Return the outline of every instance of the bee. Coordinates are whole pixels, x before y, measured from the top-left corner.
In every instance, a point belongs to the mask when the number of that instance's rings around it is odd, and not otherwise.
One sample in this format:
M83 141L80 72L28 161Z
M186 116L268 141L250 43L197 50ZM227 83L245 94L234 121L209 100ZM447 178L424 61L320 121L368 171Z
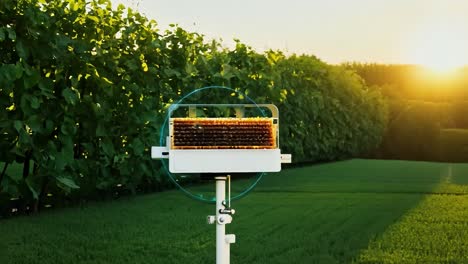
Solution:
M198 130L203 130L203 126L202 126L198 124L194 124L192 127L193 129Z

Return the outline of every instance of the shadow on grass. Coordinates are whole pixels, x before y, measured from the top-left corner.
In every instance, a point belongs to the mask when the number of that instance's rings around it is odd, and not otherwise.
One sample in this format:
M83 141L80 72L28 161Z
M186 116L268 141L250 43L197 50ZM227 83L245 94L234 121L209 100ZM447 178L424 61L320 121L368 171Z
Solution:
M289 170L283 173L266 178L254 193L236 205L239 214L236 218L236 224L232 227L238 238L239 243L233 247L233 261L237 263L349 263L356 259L360 252L368 247L369 242L380 236L387 228L420 203L425 194L430 193L441 180L441 174L447 164L419 162L356 160Z
M466 228L468 213L466 209L468 205L468 164L449 164L442 171L441 181L434 189L434 193L426 196L421 203L412 209L399 221L386 230L381 236L371 242L367 249L363 250L358 259L357 263L468 263L468 257L465 252L468 235Z

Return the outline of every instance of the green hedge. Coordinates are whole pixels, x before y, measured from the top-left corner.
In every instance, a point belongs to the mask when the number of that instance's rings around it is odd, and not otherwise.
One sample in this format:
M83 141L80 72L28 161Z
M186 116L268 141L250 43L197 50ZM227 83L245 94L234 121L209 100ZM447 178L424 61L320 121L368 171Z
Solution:
M4 163L0 171L0 193L26 200L36 210L42 206L50 193L74 201L112 195L116 192L154 191L170 187L170 183L162 172L159 163L150 159L149 147L159 144L159 129L168 106L194 89L211 85L227 86L248 95L258 103L273 103L279 106L281 115L281 146L286 153L292 153L295 161L324 161L352 157L371 150L378 145L386 126L387 114L386 103L378 91L368 89L360 77L343 67L329 65L312 56L284 56L280 51L270 51L260 54L238 41L236 47L230 50L213 41L207 43L200 34L187 32L176 26L163 32L158 29L157 23L120 4L115 10L108 0L43 1L39 0L0 0L0 114L0 162ZM236 94L212 92L198 99L214 103L232 102L238 99ZM8 166L16 162L23 165L25 173L19 177L8 172Z

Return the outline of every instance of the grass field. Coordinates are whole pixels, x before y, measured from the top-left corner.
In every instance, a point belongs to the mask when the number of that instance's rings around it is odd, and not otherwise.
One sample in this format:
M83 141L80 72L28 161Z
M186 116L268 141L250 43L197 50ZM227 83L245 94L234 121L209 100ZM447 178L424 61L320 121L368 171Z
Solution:
M231 263L468 263L466 251L468 243L468 164L454 164L396 161L352 160L341 162L286 170L280 173L268 175L251 194L232 204L237 211L233 223L228 226L228 232L236 234L237 242L231 246ZM0 221L0 263L214 263L215 243L215 227L204 223L206 215L214 213L213 205L200 203L189 199L176 190L128 198L106 203L95 203L84 208L73 208L53 210L31 217L19 217Z

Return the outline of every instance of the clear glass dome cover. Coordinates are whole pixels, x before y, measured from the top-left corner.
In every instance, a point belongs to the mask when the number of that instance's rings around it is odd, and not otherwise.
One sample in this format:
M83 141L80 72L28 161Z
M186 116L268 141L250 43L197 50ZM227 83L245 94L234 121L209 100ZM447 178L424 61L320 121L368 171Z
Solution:
M243 118L258 118L271 117L276 114L266 105L257 104L250 98L241 92L228 87L218 86L211 86L195 90L184 96L178 101L170 106L168 110L163 124L160 130L160 146L167 146L169 133L169 123L171 118L197 117L206 118L224 118L239 117L241 110ZM229 173L224 174L220 173L213 174L197 173L171 173L169 169L169 159L161 159L163 170L177 188L190 197L203 202L214 203L216 200L213 176L226 176L229 174L231 179L231 200L235 200L244 196L248 193L255 187L265 174L264 172L250 173Z

